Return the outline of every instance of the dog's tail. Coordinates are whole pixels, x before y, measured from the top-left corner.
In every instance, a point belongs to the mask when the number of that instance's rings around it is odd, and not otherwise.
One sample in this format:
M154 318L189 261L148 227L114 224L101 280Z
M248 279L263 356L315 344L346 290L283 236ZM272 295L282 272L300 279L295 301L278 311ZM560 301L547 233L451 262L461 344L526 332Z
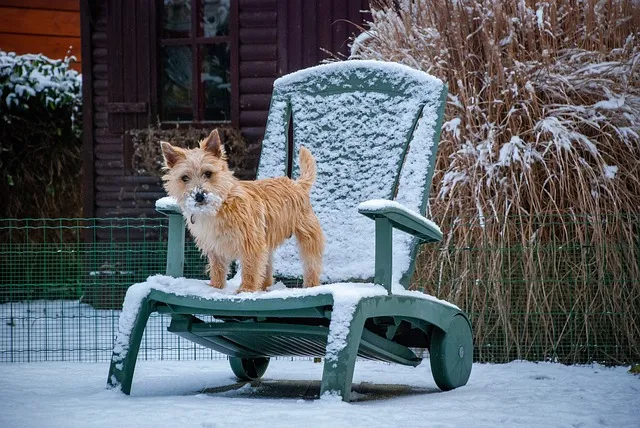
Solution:
M301 146L299 155L300 175L297 182L302 185L305 190L309 192L312 186L316 179L316 163L314 158L310 151L306 147Z

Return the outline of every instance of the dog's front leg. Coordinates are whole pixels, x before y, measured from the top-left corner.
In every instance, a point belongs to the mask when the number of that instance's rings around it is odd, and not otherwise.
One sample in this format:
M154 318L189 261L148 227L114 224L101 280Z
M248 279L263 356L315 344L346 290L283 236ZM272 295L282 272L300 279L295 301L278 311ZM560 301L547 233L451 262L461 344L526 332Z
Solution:
M226 281L228 265L223 259L213 253L209 253L208 255L210 275L210 286L220 289L224 288L226 284Z
M241 260L242 271L241 272L242 282L238 292L252 292L261 291L263 283L268 260L266 253L250 253L248 254L244 254Z
M243 233L244 239L242 243L241 261L242 271L242 282L238 292L254 292L261 291L267 268L269 253L266 243L266 236L259 227L253 227Z

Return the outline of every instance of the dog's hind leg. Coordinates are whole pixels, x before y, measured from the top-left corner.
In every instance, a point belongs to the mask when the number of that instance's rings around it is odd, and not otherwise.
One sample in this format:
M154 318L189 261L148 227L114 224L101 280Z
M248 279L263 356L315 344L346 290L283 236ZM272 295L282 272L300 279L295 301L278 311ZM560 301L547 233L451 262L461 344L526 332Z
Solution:
M297 240L303 265L304 275L303 283L304 287L311 287L320 285L320 275L322 271L322 262L324 250L324 236L319 222L316 216L312 212L305 217L305 222L298 227L294 232Z

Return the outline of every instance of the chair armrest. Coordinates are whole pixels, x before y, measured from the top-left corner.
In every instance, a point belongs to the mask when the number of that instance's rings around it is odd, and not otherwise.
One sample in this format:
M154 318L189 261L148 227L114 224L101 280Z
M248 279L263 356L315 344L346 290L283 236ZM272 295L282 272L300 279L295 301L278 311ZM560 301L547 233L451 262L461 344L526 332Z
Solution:
M177 214L182 215L181 209L176 200L172 197L164 197L157 200L155 204L156 211L161 213L167 215Z
M442 233L439 227L433 222L427 219L423 216L410 210L401 204L395 201L379 199L375 199L360 203L358 207L358 212L372 219L381 218L387 218L393 227L413 235L427 242L437 242L442 240Z

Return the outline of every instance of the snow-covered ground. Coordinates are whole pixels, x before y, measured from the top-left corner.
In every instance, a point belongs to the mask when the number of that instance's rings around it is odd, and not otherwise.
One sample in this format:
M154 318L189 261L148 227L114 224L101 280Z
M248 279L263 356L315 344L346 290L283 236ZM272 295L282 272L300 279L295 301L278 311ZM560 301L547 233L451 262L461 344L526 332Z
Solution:
M598 366L566 366L550 363L515 362L501 365L475 364L468 386L447 392L439 392L432 379L428 361L415 368L371 362L357 362L354 388L358 401L349 404L333 399L310 400L319 393L322 365L306 360L272 362L262 382L254 385L237 383L226 361L139 361L131 397L105 388L108 363L73 363L63 362L0 364L0 427L156 427L172 426L210 428L219 427L437 427L640 427L640 376L630 375L625 367L609 368Z

